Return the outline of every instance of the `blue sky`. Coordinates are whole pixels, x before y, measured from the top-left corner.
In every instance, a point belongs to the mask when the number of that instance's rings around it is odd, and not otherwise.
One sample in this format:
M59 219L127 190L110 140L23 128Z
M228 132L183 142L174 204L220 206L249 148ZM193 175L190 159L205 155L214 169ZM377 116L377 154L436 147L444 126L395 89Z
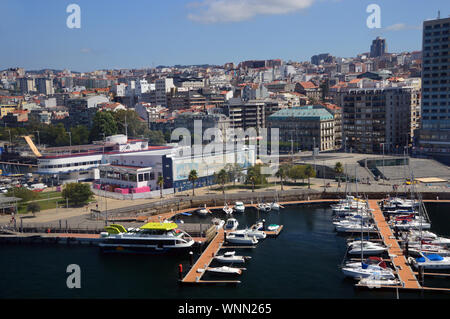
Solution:
M181 64L219 64L254 59L280 58L284 60L304 61L318 53L330 53L337 56L348 57L368 51L372 40L378 35L386 38L389 52L421 50L422 20L435 18L439 9L443 18L450 15L449 0L369 0L141 0L120 1L116 0L40 0L0 0L0 69L19 66L29 70L46 68L69 69L77 71L90 71L107 68L134 68ZM81 29L69 29L66 25L67 16L66 7L72 3L78 4L81 9ZM367 14L366 9L369 4L377 4L381 9L381 29L369 29L366 25Z

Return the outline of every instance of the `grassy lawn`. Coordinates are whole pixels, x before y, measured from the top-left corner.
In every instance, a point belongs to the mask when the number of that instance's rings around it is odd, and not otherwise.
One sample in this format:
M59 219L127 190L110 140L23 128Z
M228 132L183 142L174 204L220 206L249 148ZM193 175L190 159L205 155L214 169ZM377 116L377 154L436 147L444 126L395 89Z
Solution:
M66 205L66 201L64 199L60 198L61 199L53 199L42 201L36 202L39 204L40 208L41 211L49 209L53 209L56 208L56 203L58 203L58 207L64 206ZM20 214L24 214L28 213L27 210L28 202L26 203L19 203L18 206L18 213Z
M50 192L39 192L38 195L38 200L42 199L53 198L61 197L62 196L62 192L52 191L48 191Z

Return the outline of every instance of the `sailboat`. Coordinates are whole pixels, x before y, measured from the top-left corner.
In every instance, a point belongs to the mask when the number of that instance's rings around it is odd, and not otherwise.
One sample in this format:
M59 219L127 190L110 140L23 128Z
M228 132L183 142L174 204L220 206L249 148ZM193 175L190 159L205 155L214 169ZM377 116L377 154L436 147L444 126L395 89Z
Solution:
M388 248L380 244L369 241L362 241L362 245L360 241L354 241L349 243L348 244L348 254L353 255L357 255L361 253L362 250L367 255L379 255L387 251L389 249Z
M363 222L361 221L360 225L361 235L361 239L359 242L359 251L361 255L361 263L347 263L342 269L343 274L348 277L356 279L366 278L369 277L374 278L377 280L391 280L396 278L392 270L388 269L384 261L380 258L374 257L370 257L364 262L364 249L365 247L363 237ZM358 242L354 242L352 248L356 249ZM368 208L368 202L367 205Z
M232 207L228 206L228 203L225 203L225 207L224 205L223 210L227 215L231 215L233 212L234 211Z
M222 255L215 256L214 259L219 262L224 263L244 263L246 259L247 258L251 258L249 257L239 256L235 255L235 251L229 251L231 252L226 252Z
M212 213L211 212L209 209L208 210L205 203L203 208L199 208L197 211L198 214L202 216L206 216Z

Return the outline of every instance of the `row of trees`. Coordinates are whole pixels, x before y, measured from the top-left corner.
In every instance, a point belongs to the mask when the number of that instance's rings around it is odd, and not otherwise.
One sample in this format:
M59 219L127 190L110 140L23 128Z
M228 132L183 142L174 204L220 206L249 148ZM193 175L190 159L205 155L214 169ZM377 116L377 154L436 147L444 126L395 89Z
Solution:
M27 126L18 128L0 128L0 140L13 141L24 135L31 135L35 137L35 143L45 144L49 146L58 146L79 145L87 144L97 140L101 140L106 136L117 134L124 134L127 130L128 136L145 138L149 139L150 144L157 145L161 145L166 143L166 136L160 131L153 131L149 129L147 123L142 121L138 115L134 110L120 110L116 112L108 111L98 111L93 118L93 124L90 131L85 125L75 125L67 128L61 123L48 125L41 123L37 120L30 118Z
M310 178L316 177L316 173L314 169L311 165L298 165L282 164L279 168L275 175L276 177L280 178L281 190L283 190L283 184L286 180L288 178L292 179L295 182L300 179L303 180L308 179L308 187L310 190Z

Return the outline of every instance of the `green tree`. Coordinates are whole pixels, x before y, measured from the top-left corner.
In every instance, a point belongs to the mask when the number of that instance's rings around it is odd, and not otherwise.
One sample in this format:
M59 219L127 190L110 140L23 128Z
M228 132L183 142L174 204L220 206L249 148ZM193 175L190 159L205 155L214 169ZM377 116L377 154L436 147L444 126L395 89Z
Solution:
M99 140L103 139L103 133L108 136L114 135L118 133L117 123L112 111L97 111L93 119L93 125L91 129L90 136L91 141Z
M289 165L283 164L285 165L281 165L278 170L275 174L276 177L280 178L281 191L282 189L283 191L283 181L285 180L289 173L290 167L289 169Z
M163 192L164 180L163 176L159 176L157 180L157 183L160 189L160 197L162 198L163 196Z
M117 134L125 134L127 131L128 136L135 137L144 136L148 134L149 130L146 122L141 119L137 113L133 110L119 110L112 113L113 116L117 124Z
M252 190L253 192L256 184L258 185L267 184L267 180L265 176L261 173L261 166L262 165L258 164L247 169L247 176L246 183L251 183L252 185Z
M76 206L80 206L84 205L92 198L93 194L90 188L89 184L83 183L70 183L66 184L62 192L62 197L67 200L72 205Z
M243 174L242 173L242 169L240 165L236 163L232 164L230 163L226 165L224 169L225 169L229 176L229 180L233 181L233 185L235 186L236 184L236 180L241 178Z
M164 145L166 142L164 134L161 131L149 130L144 134L144 137L148 138L149 144L152 145Z
M71 141L72 145L81 145L88 144L89 142L89 130L83 125L78 125L74 127L73 126L70 130L71 134Z
M32 213L35 217L35 213L40 211L41 209L40 205L36 202L30 202L27 206L27 210L28 212L32 212Z
M14 187L10 189L9 189L6 196L11 197L16 197L21 198L21 202L26 202L30 201L35 200L38 198L38 194L24 187Z
M308 179L308 189L310 189L310 178L312 178L316 176L316 173L314 169L311 165L306 165L305 170L305 175Z
M337 162L335 165L334 170L335 172L338 176L338 187L342 186L341 185L341 177L344 171L344 170L343 166L341 162Z
M288 172L289 177L294 180L295 183L297 179L302 179L306 178L305 171L305 166L303 165L295 165L291 167Z
M229 176L226 170L225 169L221 169L216 175L215 173L215 179L218 184L222 185L222 189L224 195L225 193L225 185L228 181Z
M188 179L192 184L192 196L195 196L195 182L198 178L198 175L196 170L191 170L189 174Z

